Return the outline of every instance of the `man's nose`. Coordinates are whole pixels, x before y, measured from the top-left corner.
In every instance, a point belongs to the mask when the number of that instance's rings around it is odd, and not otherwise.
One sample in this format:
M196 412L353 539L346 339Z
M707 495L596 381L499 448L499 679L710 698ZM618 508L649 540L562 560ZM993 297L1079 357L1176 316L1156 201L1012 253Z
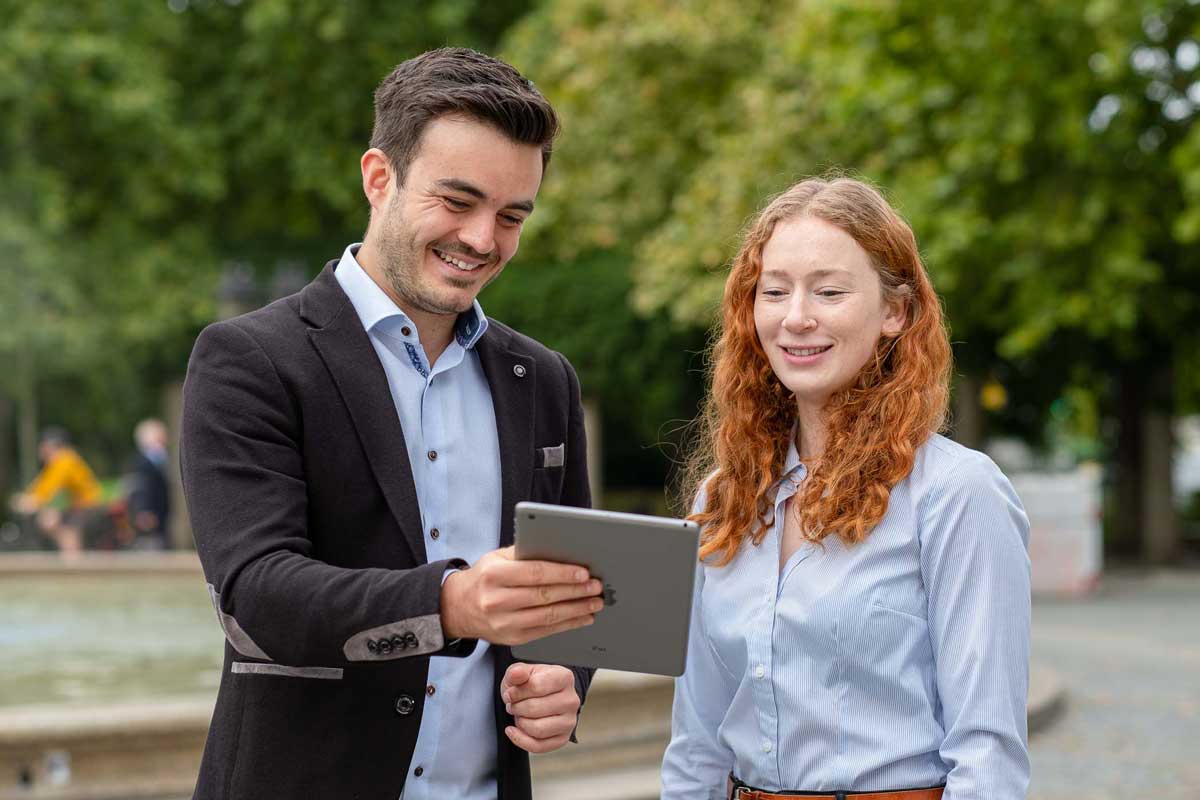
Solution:
M489 214L476 214L459 230L459 238L462 243L472 249L481 258L488 258L495 249L495 219Z

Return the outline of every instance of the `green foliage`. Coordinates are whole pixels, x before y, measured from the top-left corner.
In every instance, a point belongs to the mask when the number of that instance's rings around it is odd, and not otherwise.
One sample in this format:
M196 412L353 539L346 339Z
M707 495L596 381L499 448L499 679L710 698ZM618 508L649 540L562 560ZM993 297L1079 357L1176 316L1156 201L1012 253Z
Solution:
M1026 432L1039 429L1047 404L1071 381L1094 380L1116 361L1160 362L1194 351L1200 268L1192 241L1200 237L1200 136L1192 122L1200 73L1187 48L1195 47L1200 9L1182 0L1130 3L963 2L959 0L820 0L801 4L720 0L699 4L627 0L543 6L508 41L563 113L567 135L548 181L535 250L567 257L582 248L618 246L633 255L634 299L640 310L664 309L682 326L708 324L743 221L775 193L801 177L837 167L879 183L912 224L946 306L960 367L983 373L999 361L1022 382L1035 381L1044 400Z
M356 164L369 139L374 86L396 63L422 50L448 43L488 48L528 7L528 0L445 0L441 2L329 3L313 0L175 0L149 3L126 0L84 0L68 4L0 0L0 312L0 393L18 397L26 384L34 383L43 420L68 424L85 441L124 449L136 417L158 409L161 382L181 376L194 334L216 314L214 293L221 272L232 264L248 265L265 278L283 266L312 274L364 230L366 217Z

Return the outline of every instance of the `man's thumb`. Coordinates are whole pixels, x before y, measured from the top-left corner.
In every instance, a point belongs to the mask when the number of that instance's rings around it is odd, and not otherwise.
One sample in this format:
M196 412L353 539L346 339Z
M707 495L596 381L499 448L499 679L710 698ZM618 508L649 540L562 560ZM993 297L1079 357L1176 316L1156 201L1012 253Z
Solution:
M507 683L514 686L523 684L527 682L531 676L532 672L532 668L528 664L517 662L510 666L506 672L505 678Z

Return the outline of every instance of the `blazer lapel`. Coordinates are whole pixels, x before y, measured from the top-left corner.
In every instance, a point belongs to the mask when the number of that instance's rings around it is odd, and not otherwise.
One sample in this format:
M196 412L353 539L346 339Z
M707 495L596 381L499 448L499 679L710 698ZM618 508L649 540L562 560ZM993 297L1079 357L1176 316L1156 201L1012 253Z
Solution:
M502 508L500 547L513 544L515 521L513 507L519 500L525 499L532 482L534 462L534 404L537 377L533 358L510 349L512 334L492 323L476 345L482 367L490 387L497 427L501 466Z
M334 261L301 294L301 316L313 324L307 334L326 365L349 412L370 466L393 514L418 563L427 562L419 504L404 436L383 368L354 308L334 278Z

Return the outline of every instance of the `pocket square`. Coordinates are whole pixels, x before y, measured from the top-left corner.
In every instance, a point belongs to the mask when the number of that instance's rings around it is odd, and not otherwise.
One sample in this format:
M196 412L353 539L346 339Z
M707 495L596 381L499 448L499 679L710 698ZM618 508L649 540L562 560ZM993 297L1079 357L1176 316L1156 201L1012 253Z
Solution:
M561 444L556 446L550 447L539 448L538 453L539 453L537 466L540 468L555 467L559 467L563 466L565 457L565 444Z

